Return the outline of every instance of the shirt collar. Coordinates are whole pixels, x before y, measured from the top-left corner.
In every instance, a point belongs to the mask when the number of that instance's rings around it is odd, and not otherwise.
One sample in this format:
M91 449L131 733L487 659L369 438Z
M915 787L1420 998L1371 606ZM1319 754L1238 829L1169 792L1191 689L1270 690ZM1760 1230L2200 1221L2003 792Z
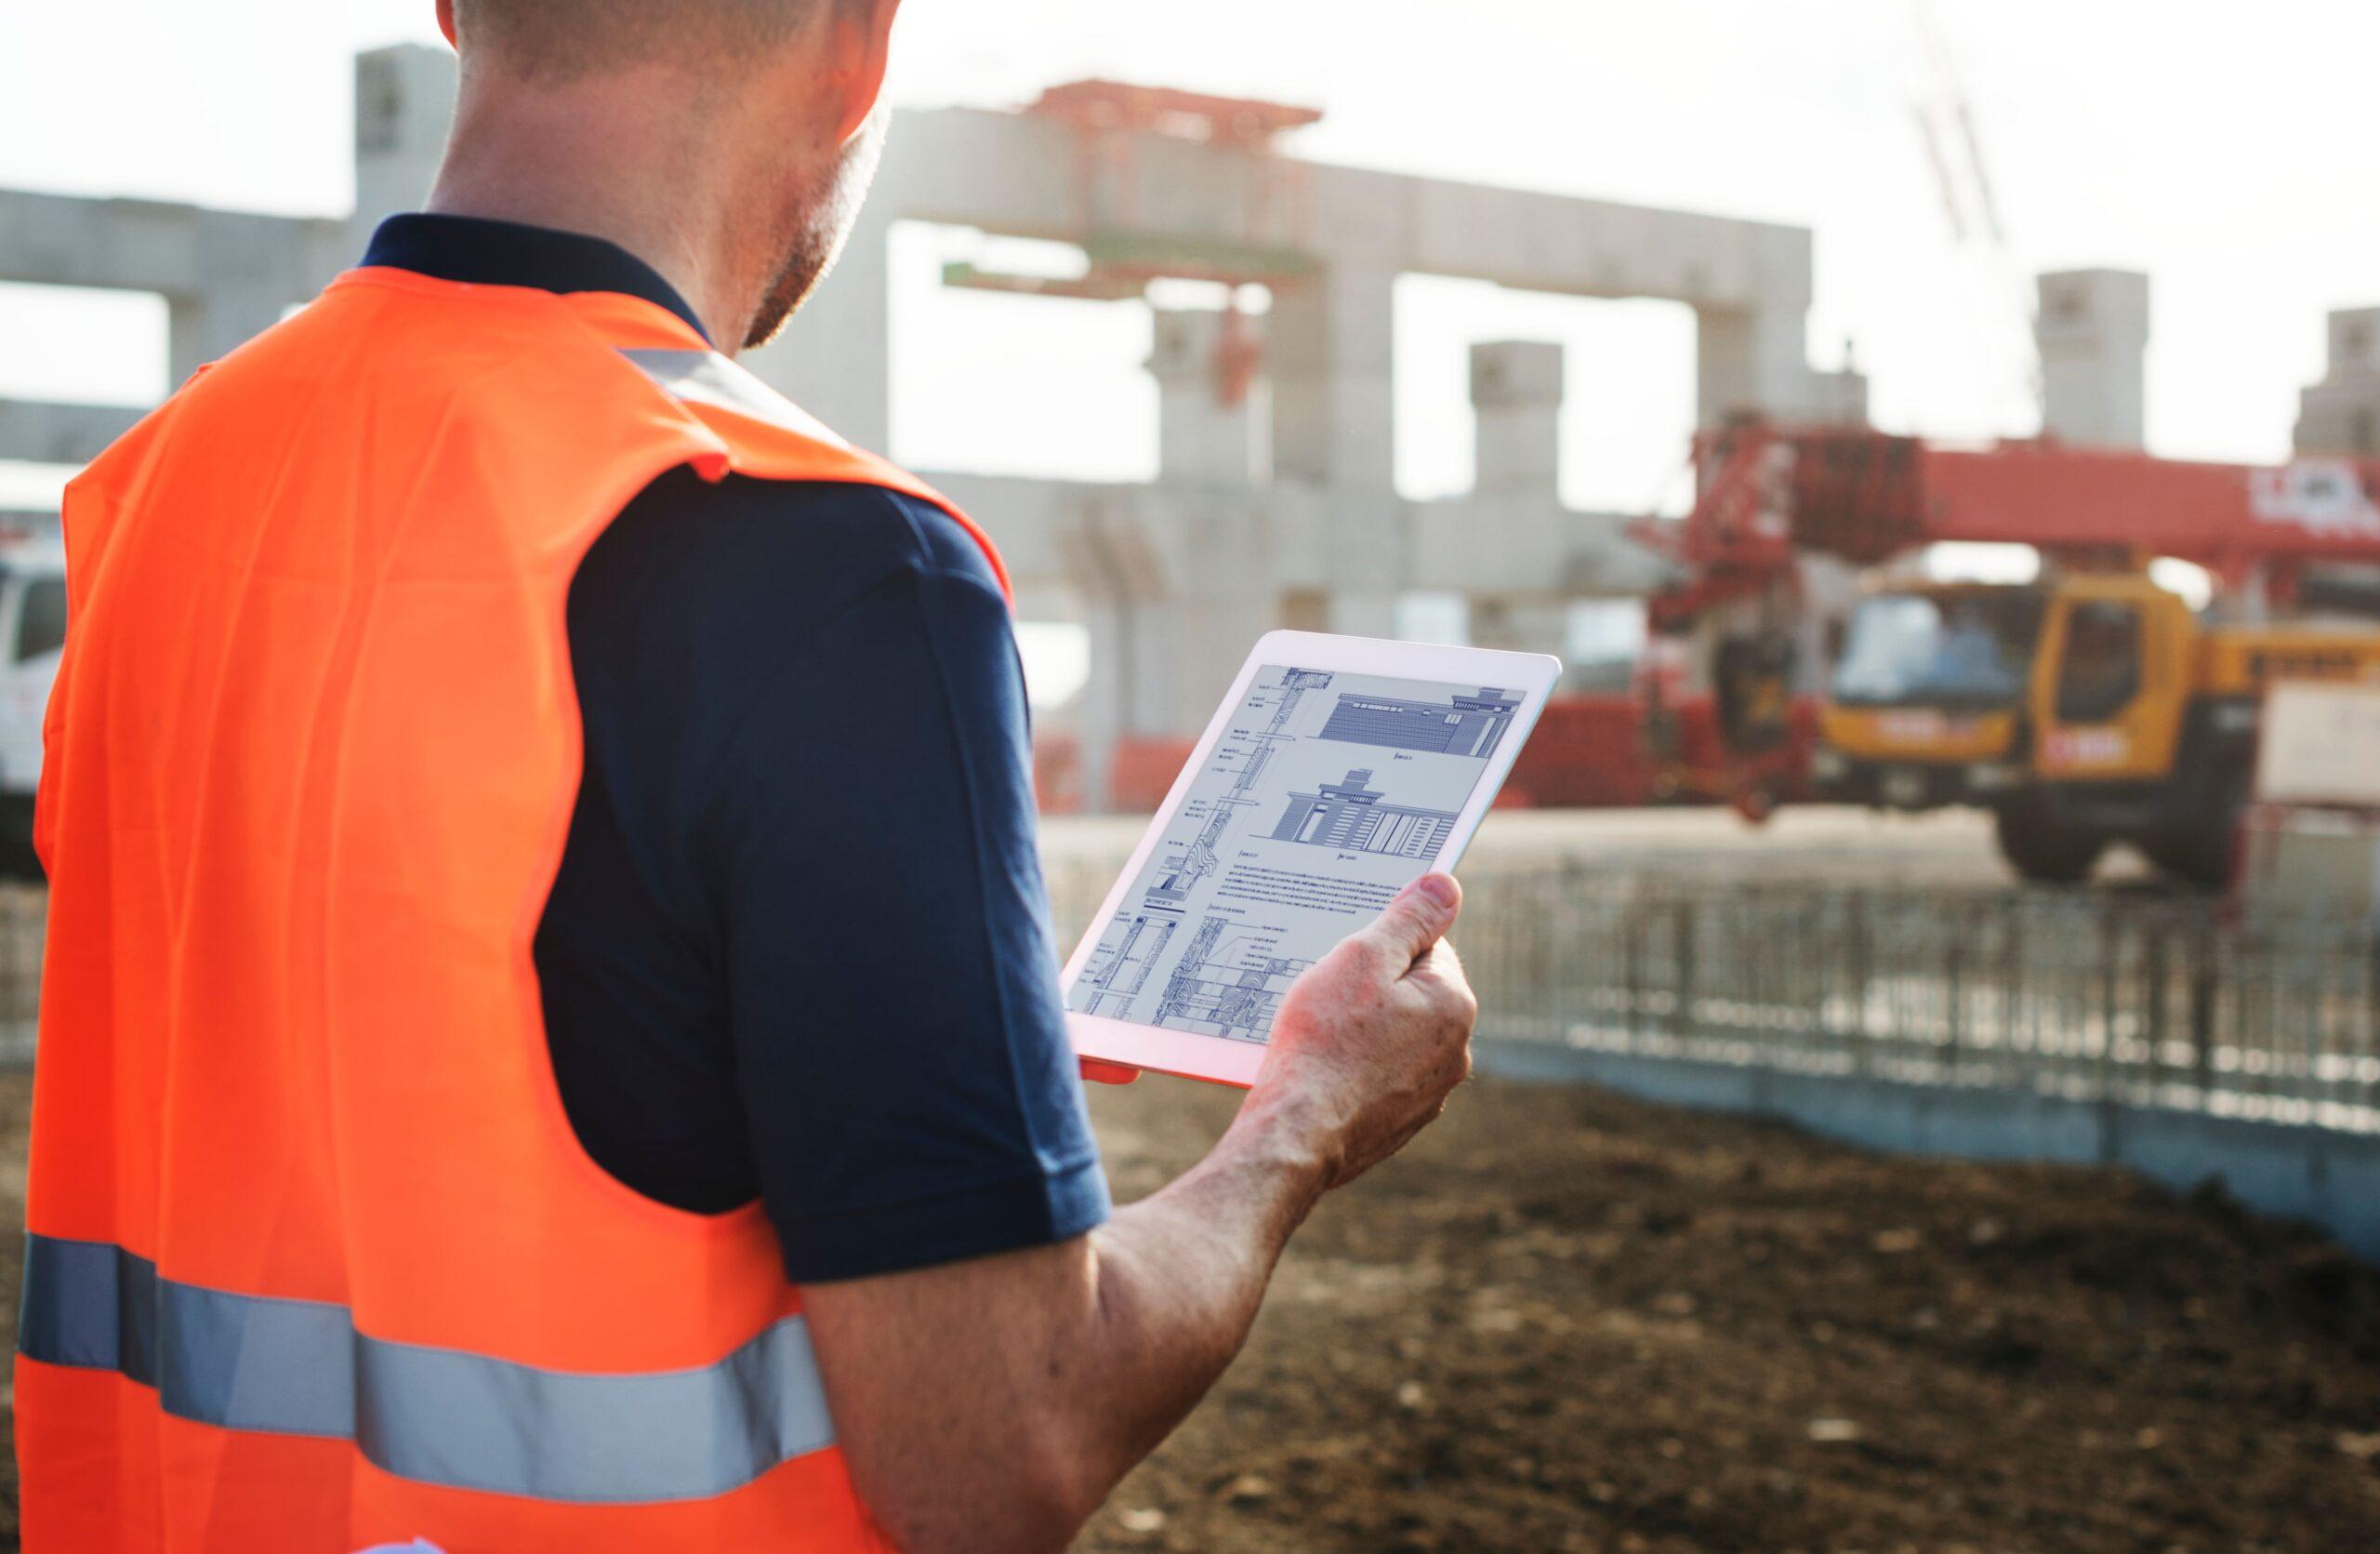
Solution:
M678 291L652 267L617 245L590 235L500 220L446 215L407 214L388 218L377 230L363 259L365 267L400 269L456 283L526 287L557 293L606 292L639 298L672 312L708 339L698 314Z

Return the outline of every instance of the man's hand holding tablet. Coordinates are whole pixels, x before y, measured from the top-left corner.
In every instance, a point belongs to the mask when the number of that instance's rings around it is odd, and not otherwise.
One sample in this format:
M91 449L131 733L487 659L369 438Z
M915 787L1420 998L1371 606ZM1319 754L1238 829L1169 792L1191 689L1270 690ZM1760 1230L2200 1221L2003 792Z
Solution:
M1276 633L1260 645L1069 968L1070 1022L1088 1077L1148 1067L1250 1087L1232 1125L1201 1162L1086 1236L1054 1246L804 1292L847 1460L864 1498L906 1509L894 1534L905 1547L1023 1551L1059 1547L1213 1383L1242 1344L1284 1244L1323 1195L1392 1155L1435 1118L1468 1072L1475 1003L1448 937L1462 901L1449 870L1534 720L1559 666L1527 657ZM929 1418L914 1406L920 1394L945 1401ZM994 1501L1009 1508L997 1527L980 1510Z
M1326 1167L1323 1189L1342 1187L1396 1151L1443 1111L1448 1096L1471 1072L1470 1039L1478 1007L1448 935L1460 910L1461 888L1449 875L1430 873L1408 886L1372 925L1351 936L1297 980L1283 1001L1266 1056L1241 1116L1269 1126L1310 1130Z
M1306 979L1344 975L1346 958L1411 910L1417 883L1450 871L1493 801L1560 673L1559 661L1541 656L1277 631L1259 642L1065 970L1069 1026L1088 1077L1111 1079L1115 1064L1247 1086L1255 1082L1294 1007L1309 1019L1316 998Z

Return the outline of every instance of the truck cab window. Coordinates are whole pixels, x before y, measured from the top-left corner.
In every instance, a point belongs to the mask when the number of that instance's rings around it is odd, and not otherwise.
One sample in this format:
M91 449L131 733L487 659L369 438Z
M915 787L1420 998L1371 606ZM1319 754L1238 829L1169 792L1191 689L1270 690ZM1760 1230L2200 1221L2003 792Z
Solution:
M1834 700L1847 706L1917 706L1966 711L2014 706L2027 684L2043 615L2039 596L2022 590L1976 590L1880 593L1865 599L1851 614L1831 685Z
M2136 605L2102 601L2075 603L2069 615L2065 647L2057 683L2056 717L2060 723L2083 724L2105 722L2116 716L2135 698L2140 689L2141 620Z
M61 578L34 578L27 581L18 623L13 661L21 662L60 649L65 638L67 607L66 587Z

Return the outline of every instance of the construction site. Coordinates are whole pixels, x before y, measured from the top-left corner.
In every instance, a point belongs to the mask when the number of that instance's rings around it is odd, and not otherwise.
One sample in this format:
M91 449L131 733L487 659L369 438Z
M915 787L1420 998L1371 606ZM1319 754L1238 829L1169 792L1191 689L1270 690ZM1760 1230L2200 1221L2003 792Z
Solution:
M920 224L971 234L938 279L951 291L1149 308L1159 459L1154 481L1092 483L931 467L917 472L984 524L1009 563L1019 623L1074 633L1085 669L1078 693L1036 708L1035 778L1061 955L1082 935L1254 639L1276 627L1393 638L1431 601L1471 644L1568 655L1572 665L1465 863L1460 946L1479 996L1478 1079L1408 1156L1328 1202L1291 1249L1243 1361L1092 1522L1083 1550L2287 1549L2380 1547L2380 304L2328 312L2326 375L2302 387L2294 450L2261 466L2167 458L2146 451L2151 274L2084 268L2027 278L2039 432L1989 443L1875 429L1859 371L1811 365L1814 233L1789 225L1343 167L1297 154L1312 108L1086 79L1012 109L902 110L849 249L787 334L741 363L862 448L892 443L895 246ZM0 282L163 297L174 383L303 304L430 187L456 102L453 56L403 45L356 60L356 210L332 219L0 189ZM1561 499L1566 364L1560 344L1516 338L1468 348L1476 481L1465 496L1415 500L1395 481L1395 290L1416 273L1576 299L1659 299L1692 310L1696 392L1688 496L1668 511L1581 511ZM43 705L66 627L56 513L8 512L0 581L0 1217L21 1216L46 900L28 843ZM1231 1121L1235 1094L1159 1078L1091 1097L1116 1201L1143 1197L1197 1159ZM149 407L0 399L0 460L79 467ZM1345 843L1373 772L1355 768L1279 820ZM2025 551L2029 574L1990 582L1943 571L1944 547ZM1643 622L1624 656L1570 654L1582 618ZM1363 811L1426 855L1445 817ZM12 1311L21 1258L11 1238L0 1260ZM13 1453L0 1541L15 1547ZM1982 178L1977 146L1944 155Z

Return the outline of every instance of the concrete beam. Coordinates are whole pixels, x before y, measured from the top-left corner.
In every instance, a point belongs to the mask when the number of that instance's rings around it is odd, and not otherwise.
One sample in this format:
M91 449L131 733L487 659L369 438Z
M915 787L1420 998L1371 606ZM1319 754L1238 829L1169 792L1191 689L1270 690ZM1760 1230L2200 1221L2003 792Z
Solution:
M0 531L55 540L61 537L60 515L56 511L23 510L0 510Z
M880 369L889 298L884 241L895 219L919 219L1010 235L1073 242L1106 230L1303 255L1320 273L1279 285L1269 329L1276 392L1275 463L1279 477L1384 485L1390 432L1387 375L1392 286L1400 272L1446 274L1561 295L1670 299L1694 307L1702 322L1701 405L1706 423L1739 408L1797 418L1819 409L1803 337L1812 286L1812 235L1802 228L1274 158L1153 134L1116 138L1088 171L1084 141L1053 121L976 108L898 112L867 212L837 270L778 345L752 359L753 369L862 445L884 445L890 386Z
M295 299L310 295L344 261L344 222L329 219L279 217L146 200L97 199L19 191L0 191L0 281L157 293L171 299L193 298L223 280L277 288Z
M158 294L167 299L171 321L170 374L176 383L278 320L285 307L311 298L350 259L345 221L261 215L151 201L94 199L0 190L0 281Z
M1152 134L1089 141L1052 120L969 108L896 113L882 173L840 261L781 341L747 358L752 369L865 448L890 446L891 228L910 219L1091 245L1162 272L1235 274L1271 283L1263 391L1243 405L1218 405L1212 392L1215 320L1161 314L1152 368L1160 381L1163 483L1142 487L949 474L930 477L992 529L1023 588L1075 604L1099 639L1082 726L1094 790L1117 734L1176 735L1198 727L1248 640L1276 623L1388 635L1399 595L1418 589L1466 593L1514 642L1557 635L1567 599L1639 591L1667 578L1664 564L1630 541L1623 518L1566 511L1555 496L1559 353L1523 346L1487 347L1474 388L1482 417L1480 491L1454 501L1410 504L1394 492L1393 334L1396 277L1439 273L1561 295L1673 299L1697 310L1704 419L1742 408L1792 417L1842 409L1808 370L1803 335L1811 289L1811 236L1798 228L1313 164ZM152 292L168 300L174 380L271 324L352 260L377 219L418 205L441 157L455 107L456 64L446 50L406 46L359 56L356 81L357 211L337 219L288 219L148 202L0 193L0 279ZM128 409L0 404L0 456L81 463L133 420Z
M1394 552L1363 569L1368 590L1382 592L1448 591L1532 599L1637 595L1673 579L1670 564L1629 538L1626 515L1574 511L1559 506L1550 495L1478 494L1421 504L1392 498L1386 503L1293 485L1239 492L1039 480L928 471L920 476L985 525L1020 586L1056 585L1105 594L1116 585L1086 571L1080 540L1094 524L1114 543L1128 535L1131 595L1155 599L1205 587L1244 591L1261 580L1287 591L1326 591L1345 586L1354 569L1329 538L1362 518L1377 521L1401 537Z
M910 217L1012 235L1071 240L1100 221L1139 232L1192 233L1201 240L1297 248L1326 259L1488 280L1522 289L1605 298L1650 297L1711 308L1760 308L1792 299L1795 273L1805 303L1811 236L1804 228L1276 158L1151 134L1119 138L1103 162L1096 213L1083 210L1080 142L1060 124L987 109L949 109L896 113L873 201Z
M0 458L54 465L84 465L137 422L145 412L138 408L0 399Z

